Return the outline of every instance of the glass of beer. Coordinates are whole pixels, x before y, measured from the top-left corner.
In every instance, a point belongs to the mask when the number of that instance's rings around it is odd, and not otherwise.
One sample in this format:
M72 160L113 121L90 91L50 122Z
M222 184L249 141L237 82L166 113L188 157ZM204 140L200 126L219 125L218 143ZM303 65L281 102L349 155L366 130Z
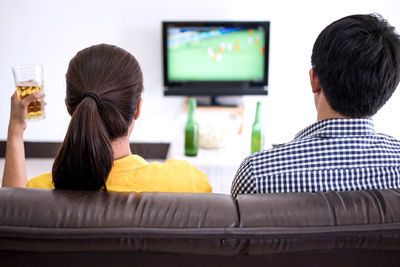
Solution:
M43 92L44 88L43 87L44 83L43 74L43 69L42 65L37 64L33 65L26 65L16 66L12 68L13 73L17 90L17 94L19 99L23 99L33 93L38 92ZM35 119L42 119L45 117L44 106L44 102L40 98L29 103L28 107L27 118L28 120Z

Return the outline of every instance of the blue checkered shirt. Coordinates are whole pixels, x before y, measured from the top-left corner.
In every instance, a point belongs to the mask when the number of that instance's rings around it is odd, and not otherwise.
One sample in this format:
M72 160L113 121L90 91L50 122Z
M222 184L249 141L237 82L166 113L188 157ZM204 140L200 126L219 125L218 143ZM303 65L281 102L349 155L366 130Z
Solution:
M309 192L333 190L338 191L389 188L400 188L400 141L387 135L376 133L371 119L327 119L315 123L298 133L294 140L277 148L258 152L248 157L243 161L236 174L232 185L231 193L234 198L239 194L286 192Z

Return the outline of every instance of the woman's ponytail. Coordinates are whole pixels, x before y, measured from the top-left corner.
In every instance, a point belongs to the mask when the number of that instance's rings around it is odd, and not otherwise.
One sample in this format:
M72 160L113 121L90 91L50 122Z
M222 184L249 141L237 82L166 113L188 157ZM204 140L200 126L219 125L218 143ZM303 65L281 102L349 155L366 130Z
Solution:
M84 97L73 113L69 127L66 136L62 145L58 152L53 165L52 173L54 185L57 189L80 190L98 190L102 189L107 190L106 185L106 181L113 164L113 153L110 138L99 114L101 107L94 97Z

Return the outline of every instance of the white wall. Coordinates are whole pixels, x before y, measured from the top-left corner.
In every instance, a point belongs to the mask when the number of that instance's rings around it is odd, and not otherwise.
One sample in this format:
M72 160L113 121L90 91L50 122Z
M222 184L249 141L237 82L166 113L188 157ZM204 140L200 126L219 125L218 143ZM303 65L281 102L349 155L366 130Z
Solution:
M25 140L58 141L63 139L69 119L64 106L65 88L64 77L69 60L80 50L88 46L99 43L111 43L122 47L134 54L141 64L145 79L144 101L142 116L136 125L132 139L139 141L170 141L173 133L169 130L182 106L182 97L162 97L161 54L161 20L271 20L270 65L270 94L266 97L245 97L248 108L246 126L253 120L254 101L262 99L264 107L264 118L267 128L267 137L271 143L290 140L297 131L315 120L316 116L313 104L313 97L309 88L308 74L312 45L320 31L331 22L348 14L378 12L388 19L391 24L400 30L400 2L393 0L324 1L320 0L299 1L295 0L278 1L268 0L210 0L194 1L190 0L146 1L112 0L0 0L0 7L0 123L0 140L6 140L9 111L9 101L14 89L10 67L14 65L28 63L43 63L45 70L45 87L47 106L47 118L39 122L29 122L25 135ZM396 123L397 116L400 112L400 92L397 92L383 109L376 116L375 121L379 129L400 139L400 124Z

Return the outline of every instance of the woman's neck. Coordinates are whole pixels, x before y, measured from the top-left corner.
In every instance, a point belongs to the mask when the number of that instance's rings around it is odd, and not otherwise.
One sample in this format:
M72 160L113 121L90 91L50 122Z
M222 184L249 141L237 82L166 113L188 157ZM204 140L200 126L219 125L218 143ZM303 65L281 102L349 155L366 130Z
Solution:
M116 160L132 154L130 147L129 139L126 135L126 137L122 137L115 140L111 142L111 144L114 156L114 160Z

